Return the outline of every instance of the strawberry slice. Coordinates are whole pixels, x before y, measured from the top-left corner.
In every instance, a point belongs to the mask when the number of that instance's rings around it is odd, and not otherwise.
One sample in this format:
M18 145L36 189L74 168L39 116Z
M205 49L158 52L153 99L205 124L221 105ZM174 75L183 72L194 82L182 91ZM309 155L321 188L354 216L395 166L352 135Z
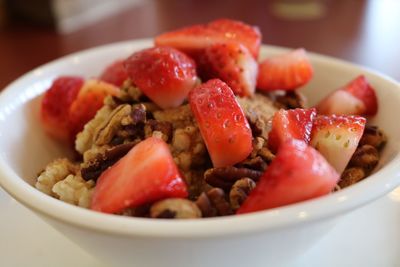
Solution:
M213 79L193 89L189 95L189 101L191 109L198 123L202 135L213 163L214 167L222 167L232 165L245 159L252 152L252 133L248 122L232 91L227 84L217 79Z
M242 96L252 96L255 90L258 69L258 65L256 61L249 52L245 46L237 43L221 43L219 44L215 44L205 49L204 57L199 61L200 67L208 78L218 78L227 83L236 94Z
M346 115L364 115L371 116L376 115L378 108L378 103L375 91L371 86L362 74L351 81L343 87L338 89L330 94L326 97L317 105L317 109L320 114L331 115L329 114Z
M128 79L128 75L124 66L124 60L117 60L105 68L105 69L100 76L99 79L106 82L118 86L116 87L121 87L126 79Z
M273 150L274 152L278 151L279 146L287 140L290 139L297 139L305 141L308 144L310 140L311 132L314 119L316 115L316 108L306 109L301 109L296 109L287 110L281 109L275 113L272 120L272 128L270 132L269 131L268 144L269 148Z
M282 144L275 158L261 177L257 185L236 213L239 214L253 212L278 207L318 197L330 193L336 185L340 177L333 167L324 159L322 155L302 141L292 139Z
M277 90L293 90L306 84L313 76L313 69L304 49L300 48L285 54L266 59L260 63L257 84L257 88L264 91Z
M219 19L206 24L200 24L182 28L177 30L165 33L160 35L155 38L155 46L168 46L176 48L191 55L192 56L212 45L218 43L239 43L245 46L253 56L254 58L258 57L261 40L261 34L258 27L251 26L242 22L229 19Z
M84 82L83 78L71 76L63 76L54 80L50 88L45 93L41 103L40 115L42 124L46 132L60 141L69 142L73 140L73 136L70 128L69 109L73 102L76 98Z
M94 117L96 113L103 105L104 98L108 95L112 95L116 96L120 91L117 87L113 85L99 80L92 79L85 82L76 98L69 108L69 114L71 134L72 134L74 138L76 134L81 131L86 123Z
M129 207L134 207L149 203L165 198L173 197L184 198L188 196L187 188L185 183L180 174L166 143L160 139L154 137L150 137L136 145L127 154L111 167L101 174L95 187L90 209L107 213L117 213Z
M130 78L147 96L159 106L163 109L180 106L191 89L197 84L198 80L196 73L196 67L194 61L183 53L173 48L167 47L155 47L136 52L125 61L125 67Z
M356 149L361 138L365 127L366 119L359 116L340 116L334 115L328 116L320 115L314 120L310 144L318 150L336 170L338 173L342 173L347 165Z

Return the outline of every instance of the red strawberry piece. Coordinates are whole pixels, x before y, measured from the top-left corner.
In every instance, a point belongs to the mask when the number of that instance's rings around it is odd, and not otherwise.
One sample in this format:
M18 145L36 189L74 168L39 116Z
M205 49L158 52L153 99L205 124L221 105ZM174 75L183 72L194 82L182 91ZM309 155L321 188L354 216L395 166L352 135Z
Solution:
M376 95L375 90L368 82L364 75L360 75L348 84L345 88L346 91L350 93L354 96L359 99L365 104L366 110L365 115L367 115L371 116L376 115L378 108L378 103Z
M258 65L256 61L248 51L246 47L237 43L221 43L219 44L215 44L205 49L204 57L199 62L202 72L206 73L206 77L213 78L218 78L227 83L231 87L235 94L242 96L252 96L255 90L258 69Z
M355 151L362 136L365 127L366 119L359 116L344 116L346 115L338 116L334 115L328 116L320 115L314 120L310 144L318 150L336 170L338 173L342 173Z
M71 105L69 111L70 127L73 138L79 132L83 129L84 125L95 116L96 112L103 106L104 98L108 95L116 95L119 93L119 89L115 86L111 84L98 80L91 79L85 82L79 93L74 101Z
M191 89L197 84L198 80L196 73L196 67L194 61L183 53L173 48L167 47L155 47L136 52L125 61L125 67L129 76L135 85L139 87L149 98L162 108L168 108L180 106Z
M189 101L191 109L198 123L202 135L213 163L214 167L220 167L232 165L245 159L252 152L252 133L248 122L232 91L227 84L217 79L213 79L193 89L189 95Z
M261 177L257 185L236 213L239 214L253 212L282 206L307 200L328 194L334 189L340 177L333 167L325 160L323 156L314 149L302 141L293 139L282 144L275 158Z
M54 80L50 88L45 93L41 103L41 109L40 114L42 123L46 132L58 140L66 142L71 142L73 138L70 127L69 113L69 109L73 102L76 98L80 90L83 85L84 81L81 77L67 76L63 76Z
M259 66L259 71L257 83L257 88L264 91L277 90L293 90L306 84L313 76L313 69L304 49L300 48L285 54L280 55L270 58L268 58L261 62Z
M170 46L178 49L192 55L192 56L210 46L217 43L231 43L229 42L239 43L245 46L253 56L254 58L258 57L261 40L261 33L257 27L251 26L242 22L229 19L219 19L206 24L200 24L182 28L177 30L165 33L160 35L155 38L155 46Z
M323 99L319 103L316 107L319 114L329 115L333 114L342 115L360 115L365 113L366 109L364 103L359 99L355 97L350 93L344 90L336 90Z
M311 132L314 119L316 115L316 111L315 107L310 109L296 109L286 110L282 109L276 112L273 117L272 122L272 127L270 133L269 131L268 144L269 148L273 150L274 152L278 151L279 146L287 140L290 139L297 139L302 140L308 144L310 140Z
M128 79L128 76L124 66L124 60L118 60L106 67L106 68L102 73L99 78L101 80L112 84L118 86L116 87L121 87L126 79Z
M180 174L166 143L160 139L154 137L150 137L136 145L127 154L111 167L101 174L95 187L90 209L107 213L116 213L130 207L134 207L153 202L161 199L173 197L184 198L188 196L187 188L185 183Z
M371 86L363 75L360 75L343 87L335 91L330 94L325 98L317 105L317 109L320 114L331 115L329 114L346 115L364 115L371 116L376 115L378 108L378 103L375 91Z

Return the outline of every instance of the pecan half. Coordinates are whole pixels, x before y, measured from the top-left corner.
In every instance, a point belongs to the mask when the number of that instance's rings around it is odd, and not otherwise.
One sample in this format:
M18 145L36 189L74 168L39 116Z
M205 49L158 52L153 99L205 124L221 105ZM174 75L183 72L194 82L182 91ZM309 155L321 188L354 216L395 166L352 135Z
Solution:
M242 178L247 177L257 182L259 178L262 174L262 171L259 171L246 168L239 168L231 166L227 166L229 167L225 167L213 168L209 169L204 173L204 177L207 183L215 187L220 187L226 190L230 190L234 182Z
M101 174L104 171L115 163L126 154L130 151L130 149L138 142L132 142L115 146L107 150L103 153L98 155L92 159L86 162L81 165L81 175L83 179L87 181L90 180L96 180Z
M161 218L170 219L174 218L178 219L201 218L201 212L197 205L193 202L189 200L181 198L168 198L170 199L165 199L157 202L152 205L150 209L150 216L153 218Z
M340 188L344 188L356 183L360 181L366 177L366 174L363 168L357 167L353 167L347 169L342 173L341 178L338 184L338 185Z
M358 147L354 154L353 155L349 163L349 166L358 167L362 168L368 173L374 169L378 163L379 161L379 153L377 149L374 146L370 145L363 145L359 147Z
M254 158L258 156L260 156L266 163L270 163L275 157L275 155L268 149L266 140L264 138L260 137L256 137L253 141L253 150L251 154L250 153L250 158Z
M246 168L259 171L264 172L268 165L260 156L258 156L253 158L247 159L236 165L236 167L241 168Z
M232 215L233 211L225 197L225 193L222 189L218 188L212 188L205 193L204 191L196 201L197 206L198 206L202 213L203 217L210 217L221 216Z
M376 126L366 126L362 137L360 141L360 145L365 145L367 144L373 146L378 150L382 149L385 145L387 141L387 138L385 134Z
M234 183L229 194L230 203L233 210L237 210L242 204L246 199L252 190L255 188L256 184L252 179L246 177L239 180Z

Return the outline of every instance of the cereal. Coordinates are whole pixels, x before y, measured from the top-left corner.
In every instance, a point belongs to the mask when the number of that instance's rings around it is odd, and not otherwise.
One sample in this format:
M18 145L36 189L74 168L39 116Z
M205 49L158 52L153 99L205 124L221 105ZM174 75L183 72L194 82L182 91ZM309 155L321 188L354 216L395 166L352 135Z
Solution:
M55 197L63 201L82 207L88 208L90 205L91 197L93 192L93 188L96 183L92 180L86 181L82 179L83 178L78 175L69 174L65 179L61 180L55 184L52 188L52 192L54 193Z
M78 167L65 158L60 158L62 159L57 159L52 162L46 166L45 170L39 175L36 182L35 187L46 194L54 196L54 194L52 191L53 186L58 182L66 178L68 175L77 173Z

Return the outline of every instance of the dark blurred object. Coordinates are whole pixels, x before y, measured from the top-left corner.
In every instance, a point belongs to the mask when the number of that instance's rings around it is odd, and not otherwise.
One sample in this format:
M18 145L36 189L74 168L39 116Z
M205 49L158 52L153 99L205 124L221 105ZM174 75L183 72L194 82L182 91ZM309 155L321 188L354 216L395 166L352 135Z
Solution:
M48 26L55 27L55 20L52 7L51 0L33 0L29 1L23 0L5 0L5 12L7 12L8 20L11 23L26 23L43 26Z
M5 5L3 0L0 0L0 28L4 26L6 22L7 18L6 14Z
M14 25L37 26L46 27L62 34L67 34L81 29L96 23L105 18L119 13L137 4L142 2L142 0L116 0L112 1L108 0L32 0L28 1L24 0L1 0L3 3L3 11L8 17L7 23L10 27Z

